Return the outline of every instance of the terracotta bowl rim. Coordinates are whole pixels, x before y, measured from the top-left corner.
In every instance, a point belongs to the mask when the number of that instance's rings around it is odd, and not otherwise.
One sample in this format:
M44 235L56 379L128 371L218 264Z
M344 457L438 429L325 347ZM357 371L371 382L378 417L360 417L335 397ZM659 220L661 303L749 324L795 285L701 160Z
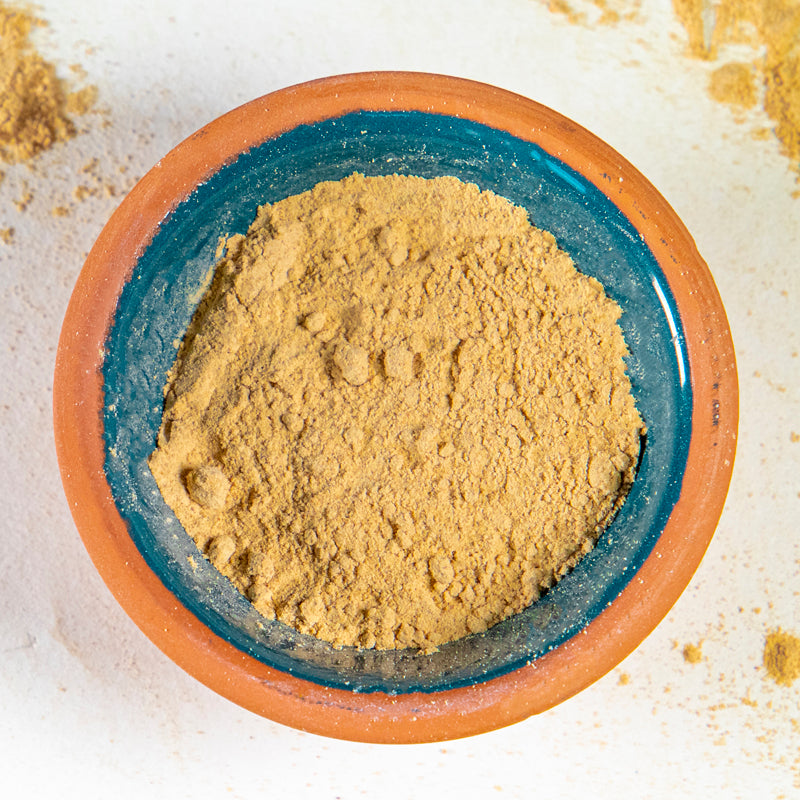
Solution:
M222 115L179 144L142 178L110 218L86 260L69 303L59 341L54 380L54 422L58 460L65 492L79 533L103 580L135 623L173 661L215 691L257 714L302 730L359 742L411 743L453 739L499 728L552 707L588 686L618 664L656 627L688 584L711 539L723 508L733 466L738 418L738 385L732 340L723 305L711 275L686 228L664 198L629 162L584 128L535 101L489 85L450 76L412 72L364 72L318 79L273 92ZM654 550L617 599L578 634L526 667L479 684L440 692L390 695L379 692L360 694L321 686L268 667L220 638L177 602L138 552L115 505L104 473L102 368L105 344L121 289L163 219L201 183L245 151L300 124L310 124L358 110L427 112L464 118L502 130L537 145L572 168L603 192L638 230L663 271L681 314L693 380L692 438L680 497Z

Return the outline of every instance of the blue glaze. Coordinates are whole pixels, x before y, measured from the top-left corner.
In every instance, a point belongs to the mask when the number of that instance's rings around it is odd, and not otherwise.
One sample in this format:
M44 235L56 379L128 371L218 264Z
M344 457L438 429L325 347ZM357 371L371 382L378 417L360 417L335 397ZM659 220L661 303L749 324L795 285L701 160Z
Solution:
M183 604L218 635L272 667L324 685L362 692L439 691L487 680L529 663L577 633L617 596L651 552L679 496L691 433L692 396L686 349L678 311L664 275L634 227L603 194L564 163L528 142L468 120L417 112L359 112L290 131L247 152L199 187L163 221L121 294L104 361L106 472L112 493L134 541L151 568ZM321 180L338 180L356 171L369 175L400 173L429 177L452 175L493 191L526 208L534 225L551 231L582 272L597 278L624 310L620 322L631 352L627 365L637 403L649 430L637 477L623 508L595 547L570 574L532 606L486 632L447 645L428 657L412 652L339 650L281 624L263 619L241 595L205 561L162 498L146 465L160 424L165 379L213 264L218 236L247 231L259 205L307 190Z

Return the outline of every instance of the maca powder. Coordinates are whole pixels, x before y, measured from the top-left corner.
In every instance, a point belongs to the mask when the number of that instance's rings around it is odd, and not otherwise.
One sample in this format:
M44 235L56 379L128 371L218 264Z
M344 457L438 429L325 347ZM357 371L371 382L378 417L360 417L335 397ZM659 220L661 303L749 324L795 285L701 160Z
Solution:
M223 244L213 280L183 340L166 386L163 420L150 466L162 494L202 553L249 599L261 614L341 647L436 649L439 645L488 628L529 605L587 554L622 503L634 478L643 428L625 371L626 345L617 322L621 312L597 281L578 272L550 234L532 227L523 208L454 178L367 177L358 174L261 208L246 236L234 235Z

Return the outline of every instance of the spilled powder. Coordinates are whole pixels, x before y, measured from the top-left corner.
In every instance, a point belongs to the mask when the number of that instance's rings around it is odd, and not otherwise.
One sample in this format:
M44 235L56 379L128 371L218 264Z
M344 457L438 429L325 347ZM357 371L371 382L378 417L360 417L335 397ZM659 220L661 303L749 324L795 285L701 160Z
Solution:
M47 24L24 10L0 2L0 161L15 163L29 160L45 150L74 136L77 130L69 115L85 114L92 108L96 99L96 88L90 85L74 92L57 76L55 66L43 58L34 47L31 41L32 30Z
M763 108L774 123L774 131L795 169L800 168L800 0L719 0L713 3L705 3L698 0L672 0L675 12L687 31L689 55L706 60L726 60L727 48L732 45L749 45L753 52L752 62L729 61L712 73L710 87L711 97L731 105L748 107L755 104L757 91L759 95L763 92Z
M794 171L800 172L800 0L672 0L673 10L686 35L686 56L718 64L706 77L709 97L730 107L739 123L745 120L744 111L760 106L773 123L772 132L777 138ZM548 9L575 24L591 27L639 21L643 13L639 0L554 0L548 3ZM754 138L770 137L770 131L761 127L753 131Z
M719 102L743 108L751 108L757 104L758 94L755 78L756 72L752 65L746 63L730 62L714 70L710 75L709 90L711 97Z
M777 683L781 685L790 686L800 677L800 638L780 629L776 629L767 635L765 642L763 657L763 662L769 676Z
M201 551L263 614L339 646L434 649L442 643L484 630L529 605L588 552L627 494L636 467L643 425L633 401L623 359L627 349L617 322L620 312L596 281L577 272L551 235L531 227L524 210L454 178L364 177L357 174L261 209L246 237L232 236L170 372L162 426L149 465L163 495Z
M690 643L683 645L682 654L685 662L692 664L696 664L702 661L703 656L701 646Z
M547 6L550 11L561 15L574 24L589 25L593 26L614 25L622 21L632 21L638 18L641 0L548 0Z

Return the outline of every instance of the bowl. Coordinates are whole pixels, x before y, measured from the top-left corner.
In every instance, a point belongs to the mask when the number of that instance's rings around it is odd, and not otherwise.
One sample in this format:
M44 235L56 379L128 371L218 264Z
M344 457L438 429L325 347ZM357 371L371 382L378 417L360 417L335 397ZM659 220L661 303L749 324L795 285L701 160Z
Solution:
M103 229L80 274L63 323L55 369L54 422L62 480L78 530L101 576L131 618L171 659L207 686L253 712L305 731L356 741L408 743L452 739L495 729L552 707L591 684L625 658L661 620L689 582L713 534L723 506L733 464L738 410L737 376L730 331L716 287L689 234L670 206L630 163L582 127L532 100L477 82L432 74L381 72L329 77L278 91L233 110L199 130L163 158L131 191ZM356 172L371 174L454 175L526 207L534 225L551 231L581 271L598 279L623 311L620 323L629 346L628 374L648 432L637 475L625 504L594 547L565 578L525 610L486 631L443 646L435 653L339 649L262 616L197 551L156 488L146 463L160 423L166 374L213 265L219 236L246 231L259 206Z

